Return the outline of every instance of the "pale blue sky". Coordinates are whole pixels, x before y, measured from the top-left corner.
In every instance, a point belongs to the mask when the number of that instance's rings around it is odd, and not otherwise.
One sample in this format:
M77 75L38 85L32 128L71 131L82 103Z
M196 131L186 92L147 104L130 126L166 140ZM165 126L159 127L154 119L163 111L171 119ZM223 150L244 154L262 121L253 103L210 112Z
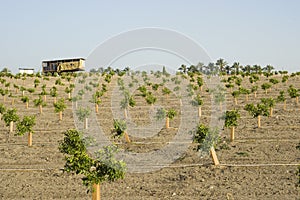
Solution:
M270 64L279 70L284 69L298 72L300 68L300 12L300 1L294 0L226 0L212 1L196 0L176 1L166 0L162 1L154 0L149 1L135 0L119 1L115 0L107 1L52 0L47 1L35 0L0 0L0 69L7 66L15 71L20 67L32 67L38 70L42 60L55 58L78 57L85 57L102 42L119 33L133 29L145 27L159 27L174 30L189 36L205 48L210 57L215 61L219 58L223 58L231 64L237 60L242 64L258 64L263 66Z

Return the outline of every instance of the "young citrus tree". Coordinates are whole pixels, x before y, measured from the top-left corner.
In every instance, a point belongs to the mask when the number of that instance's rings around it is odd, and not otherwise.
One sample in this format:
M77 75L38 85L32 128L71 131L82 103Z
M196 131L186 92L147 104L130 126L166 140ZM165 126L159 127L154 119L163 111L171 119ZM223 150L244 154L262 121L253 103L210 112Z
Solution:
M228 84L225 84L225 87L230 89L230 93L232 93L232 89L234 88L234 84L230 83L226 83Z
M157 91L160 85L156 83L155 83L153 84L152 85L152 89L155 91Z
M244 100L248 101L249 93L250 95L250 90L249 90L245 88L241 87L239 88L240 94L244 94L246 97L246 99Z
M161 120L165 119L166 114L166 110L163 108L159 108L156 113L156 117L155 115L156 120Z
M29 97L27 96L23 96L22 98L21 96L21 101L26 104L26 109L28 109L29 105Z
M7 127L9 126L10 127L9 131L10 133L14 131L13 130L14 122L17 122L19 120L19 116L17 114L17 110L15 109L10 109L8 110L3 114L2 118L4 121Z
M197 106L198 108L198 116L201 117L202 113L202 111L201 107L203 104L203 99L202 99L200 94L197 94L193 99L191 102L193 106Z
M10 82L7 82L5 85L6 88L9 92L10 88Z
M47 96L45 95L49 94L45 91L47 90L45 89L46 85L44 85L42 86L42 90L40 94L42 97L43 95L44 101L45 103L47 100Z
M0 107L0 120L2 120L2 115L6 112L6 108L1 102Z
M198 124L196 128L192 131L191 132L193 136L193 142L197 143L197 151L208 152L210 152L210 154L212 157L214 164L215 165L219 165L219 161L216 154L215 149L215 147L219 141L219 134L217 130L218 129L211 129L206 126L203 124Z
M59 148L60 152L64 154L66 162L64 166L64 171L68 172L72 172L83 176L82 180L84 185L89 188L88 192L92 190L92 200L100 200L100 183L107 181L111 182L120 179L124 178L126 168L126 164L122 161L117 160L114 156L117 151L117 146L107 146L97 152L96 152L94 156L90 155L87 150L87 141L83 138L82 133L76 130L71 130L64 131L64 139L59 144Z
M190 96L190 97L194 95L195 91L194 89L195 89L193 84L190 84L187 86L188 96Z
M15 100L16 96L13 96L11 92L8 96L9 97L11 98L11 104L13 107Z
M24 116L22 120L17 123L16 130L16 134L19 135L23 136L26 133L28 133L28 146L32 146L32 134L34 133L33 131L33 127L35 124L35 116Z
M171 94L171 90L169 88L165 87L163 89L162 87L162 92L164 96L165 94L168 100L169 95Z
M102 102L101 97L103 96L104 92L102 91L96 91L94 95L93 96L93 101L95 104L95 110L97 114L99 111L99 106Z
M65 93L69 94L68 95L68 99L72 98L71 97L71 92L74 90L70 87L66 87L65 89Z
M279 80L272 78L268 81L274 85L275 85L276 88L276 84L280 83L279 82Z
M204 82L202 77L197 77L197 83L200 89L201 92L203 87Z
M269 112L268 107L264 104L260 103L262 104L257 104L255 107L253 103L251 104L246 104L245 108L244 108L249 114L255 118L257 118L258 126L259 129L261 126L261 116L269 116Z
M15 84L14 85L14 86L16 94L17 94L20 88L21 87Z
M262 89L265 90L265 94L267 94L268 90L269 89L270 89L272 85L268 83L263 83L261 86Z
M146 86L142 85L143 86L139 86L137 90L141 93L139 95L143 97L146 97L147 93L148 93L147 90Z
M241 84L243 80L242 78L238 77L236 77L235 82L235 83L237 86L241 86Z
M256 75L254 74L250 74L252 75L249 77L249 82L252 84L256 83L259 79L260 78Z
M151 107L152 109L153 107L153 106L155 103L157 99L151 92L147 92L146 97L145 95L145 99L148 105L149 104Z
M33 88L28 88L27 91L31 94L33 94L35 91L35 89Z
M276 101L279 102L283 102L284 103L283 108L285 111L286 109L286 98L284 94L284 91L280 91L280 93L277 97Z
M66 108L66 106L64 98L59 99L56 103L53 103L54 107L54 111L57 113L59 113L59 119L61 122L62 118L63 112Z
M225 93L223 91L217 90L218 91L214 92L214 99L215 103L219 104L220 109L222 112L222 104L225 100Z
M120 90L124 91L125 89L124 80L120 78L118 78L117 83L119 87Z
M288 92L290 96L293 100L294 97L296 100L296 104L298 105L299 94L297 89L292 85L290 85L288 89Z
M251 87L251 92L254 93L254 98L258 97L257 96L257 94L258 86L256 85Z
M6 89L4 89L0 88L0 93L3 97L3 102L7 101L6 100L6 95L8 94L8 90Z
M22 91L22 96L26 95L25 94L25 90L26 92L27 90L25 87L21 86L20 89L21 93Z
M288 83L289 76L288 75L284 75L282 78L282 81L280 82L284 83Z
M225 127L230 128L231 128L231 141L234 141L235 135L235 127L239 125L238 124L237 122L240 117L239 110L229 110L231 111L226 111L225 116Z
M119 138L123 136L123 134L127 143L130 143L131 141L129 137L127 132L126 131L127 127L126 122L127 121L114 119L113 126L114 128L112 130L113 135L114 133L113 137L115 137Z
M84 129L88 129L88 118L90 114L90 110L88 108L84 108L80 107L76 112L77 118L78 116L79 121L83 122L84 120Z
M82 100L82 96L81 96L77 95L79 96L74 96L70 99L68 100L74 103L75 105L75 109L79 108L78 107L78 101L81 100Z
M241 91L237 90L232 92L232 96L234 97L234 102L236 106L238 103L237 98L239 97L240 93L240 92Z
M57 89L54 85L51 89L50 87L50 96L53 97L54 101L53 99L53 103L56 103L57 97L58 96L57 91Z
M40 84L40 80L39 79L35 79L34 82L34 88L38 88L36 87Z
M166 129L168 129L170 127L169 122L170 120L174 119L174 118L177 114L176 110L172 108L167 110L166 111Z
M64 85L59 77L55 82L55 85L58 85L63 86Z
M262 97L261 102L266 105L266 107L270 108L269 109L269 114L270 112L269 116L272 117L273 115L273 109L275 105L275 100L272 98L263 98Z
M121 100L120 105L121 107L124 111L124 115L126 120L128 115L128 113L127 115L129 105L130 107L134 107L136 103L132 95L131 96L128 90L124 90L124 99Z
M40 95L38 99L34 99L33 101L35 106L38 107L39 107L39 113L42 114L43 112L42 111L42 107L45 107L47 105L43 100Z

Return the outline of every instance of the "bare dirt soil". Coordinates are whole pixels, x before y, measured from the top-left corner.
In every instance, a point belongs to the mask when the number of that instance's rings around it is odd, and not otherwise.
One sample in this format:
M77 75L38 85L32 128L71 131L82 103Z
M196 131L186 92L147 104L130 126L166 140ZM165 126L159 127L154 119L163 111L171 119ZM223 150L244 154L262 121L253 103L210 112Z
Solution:
M239 98L238 105L241 115L236 132L236 139L233 143L229 141L229 130L224 129L221 134L221 141L216 150L221 166L214 166L209 156L202 156L195 151L195 144L191 145L186 153L168 167L157 171L146 173L127 173L124 179L111 183L101 183L101 199L108 199L185 199L262 199L283 200L300 199L297 172L300 161L300 154L296 147L300 140L300 105L296 105L295 101L287 96L287 110L283 110L283 105L279 103L275 105L273 117L261 117L262 128L257 128L257 120L251 117L243 108L246 103L257 102L263 97L277 97L280 90L286 90L290 84L300 89L300 77L289 78L289 83L280 83L266 95L259 87L257 99L251 94L247 102L242 94ZM75 128L72 110L72 102L67 101L67 108L64 112L62 121L59 121L58 114L54 112L52 96L47 95L47 106L43 108L43 113L39 114L38 108L33 106L33 99L37 98L43 83L47 85L47 92L53 86L57 78L51 77L49 81L43 79L34 94L25 93L30 97L29 109L25 109L25 104L20 101L21 92L17 93L11 85L15 84L33 88L33 78L22 80L7 79L11 84L10 89L15 99L14 105L10 104L13 97L6 97L5 101L0 100L8 108L16 108L19 115L35 115L37 119L32 147L27 147L27 136L16 136L12 133L8 133L9 128L5 126L4 122L0 121L0 199L91 199L91 193L87 194L87 188L82 185L81 176L69 174L62 171L64 164L64 156L58 151L58 142L63 139L63 131L71 128ZM121 148L125 148L129 151L142 152L153 151L162 147L175 135L180 116L180 114L171 122L172 130L163 129L156 135L149 139L136 138L132 137L132 144L126 144L124 139L116 140ZM96 118L101 124L105 132L109 138L113 120L110 105L111 86L108 86L108 94L104 98ZM147 115L139 110L139 106L147 106L141 97L137 97L137 107L128 110L137 121L143 118L147 121ZM210 116L210 101L205 101L202 109L203 115L199 122L208 123ZM170 96L169 102L165 101L166 105L177 109L181 106L175 96ZM64 90L69 83L65 80L61 80L66 84L58 87L59 98L68 98ZM233 96L228 92L226 99L226 109L234 109ZM242 82L243 87L251 87L247 77ZM205 99L209 99L209 95L204 88L202 93ZM262 77L258 84L268 81ZM117 84L115 79L110 85ZM281 76L276 77L281 81Z

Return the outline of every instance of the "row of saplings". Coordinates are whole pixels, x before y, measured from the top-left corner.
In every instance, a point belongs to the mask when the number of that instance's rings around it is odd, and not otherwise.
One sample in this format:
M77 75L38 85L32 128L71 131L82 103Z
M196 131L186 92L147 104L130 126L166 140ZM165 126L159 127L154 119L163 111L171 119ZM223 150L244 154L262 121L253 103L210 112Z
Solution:
M16 134L19 135L23 136L24 134L28 133L28 146L32 146L32 141L33 127L35 124L35 116L24 116L21 121L16 109L6 109L6 107L2 104L0 104L0 115L2 120L4 121L6 126L9 127L9 133L11 133L15 130L13 130L14 126L14 123L16 123Z
M30 116L24 116L21 120L19 114L18 116L16 108L8 109L2 104L0 104L0 119L4 121L6 126L9 127L9 133L15 132L14 131L14 125L16 122L16 132L15 130L16 135L22 136L27 133L28 135L28 146L32 146L32 134L34 133L33 128L35 126L36 122L36 117L32 115ZM59 113L59 120L62 120L62 113L66 106L64 102L63 98L61 99L55 103L53 103L55 112Z

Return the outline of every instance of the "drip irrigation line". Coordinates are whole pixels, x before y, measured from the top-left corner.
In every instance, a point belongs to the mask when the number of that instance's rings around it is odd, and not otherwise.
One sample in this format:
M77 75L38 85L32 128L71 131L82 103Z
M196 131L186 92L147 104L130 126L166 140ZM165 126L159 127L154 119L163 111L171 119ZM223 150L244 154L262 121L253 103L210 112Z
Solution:
M211 164L205 164L201 163L203 164L190 164L172 165L167 166L163 165L151 165L151 167L162 167L171 169L174 168L181 168L196 167L207 166L222 167L265 167L284 166L300 166L300 163L271 163L253 164L229 164L231 163L225 164L221 164L216 166ZM43 171L58 170L63 171L63 168L0 168L0 171ZM144 165L140 165L141 167Z

